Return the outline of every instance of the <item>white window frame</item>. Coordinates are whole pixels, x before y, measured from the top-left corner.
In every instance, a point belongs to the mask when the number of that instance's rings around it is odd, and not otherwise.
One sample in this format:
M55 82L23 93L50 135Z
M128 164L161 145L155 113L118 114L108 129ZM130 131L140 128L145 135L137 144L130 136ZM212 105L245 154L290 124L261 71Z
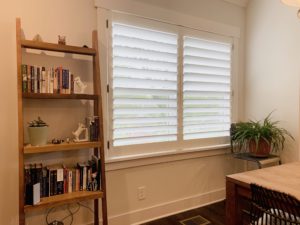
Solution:
M106 37L107 50L106 55L106 76L107 83L111 88L112 80L112 22L120 23L134 26L156 30L164 32L177 33L178 37L178 91L177 95L178 109L178 126L177 141L173 141L122 146L112 147L112 137L113 133L111 128L112 124L112 118L113 114L112 109L112 89L110 88L103 108L106 112L107 117L106 124L106 139L109 143L106 150L108 160L117 159L142 158L159 155L163 155L205 150L223 148L229 145L229 136L226 141L216 138L189 140L183 141L183 119L182 115L183 109L183 94L182 90L183 86L183 36L189 36L197 38L208 38L208 40L223 41L230 43L235 47L238 43L238 39L233 37L221 35L180 26L173 25L162 22L121 13L111 12L108 21L107 19L108 25ZM237 117L238 107L236 97L233 93L237 92L237 80L236 76L237 72L238 55L237 48L232 48L231 64L231 88L232 92L231 99L231 121L236 121Z

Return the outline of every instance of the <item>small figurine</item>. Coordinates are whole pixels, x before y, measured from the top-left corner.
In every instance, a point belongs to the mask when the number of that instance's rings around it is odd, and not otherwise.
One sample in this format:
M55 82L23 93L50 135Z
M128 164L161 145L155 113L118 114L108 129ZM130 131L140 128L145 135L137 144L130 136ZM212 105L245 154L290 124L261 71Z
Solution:
M64 140L62 139L54 139L56 138L52 139L51 143L54 144L59 144L64 143Z
M79 122L77 130L71 133L74 135L74 142L81 142L88 141L88 130L85 126L84 124L80 123ZM84 138L80 139L80 137L83 131L84 132L85 132Z
M58 35L58 44L66 45L66 36Z
M80 93L83 94L84 93L86 88L87 88L87 85L82 82L80 78L81 77L76 77L74 80L74 81L79 88L80 89Z
M33 41L42 42L43 41L40 35L38 34L36 34L33 39Z

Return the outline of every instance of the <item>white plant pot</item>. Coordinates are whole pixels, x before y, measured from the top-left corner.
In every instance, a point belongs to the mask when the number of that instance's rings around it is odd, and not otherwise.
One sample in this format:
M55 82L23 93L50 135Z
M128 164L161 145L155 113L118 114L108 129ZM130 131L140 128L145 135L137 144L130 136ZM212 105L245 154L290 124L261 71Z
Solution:
M40 146L45 145L47 144L48 136L48 127L46 126L42 127L28 127L29 141L29 143L33 146Z

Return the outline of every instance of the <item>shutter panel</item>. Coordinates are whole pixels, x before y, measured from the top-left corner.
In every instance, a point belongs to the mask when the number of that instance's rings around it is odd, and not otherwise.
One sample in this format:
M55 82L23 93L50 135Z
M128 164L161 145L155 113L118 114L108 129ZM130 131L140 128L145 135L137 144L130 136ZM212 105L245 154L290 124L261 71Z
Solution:
M117 23L113 23L112 30L112 50L113 61L112 68L113 110L113 119L112 123L113 145L118 146L150 143L157 142L173 141L177 140L177 38L176 34L161 32Z
M184 37L183 76L183 136L184 140L229 136L229 131L231 120L231 44L225 43L221 43L188 36Z

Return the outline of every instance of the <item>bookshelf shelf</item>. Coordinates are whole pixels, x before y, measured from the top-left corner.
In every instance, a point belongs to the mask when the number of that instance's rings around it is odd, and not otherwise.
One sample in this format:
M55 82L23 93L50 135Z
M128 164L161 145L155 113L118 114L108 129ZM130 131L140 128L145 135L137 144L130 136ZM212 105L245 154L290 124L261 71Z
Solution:
M50 197L42 198L40 203L36 205L25 205L24 208L25 213L48 208L50 207L54 207L66 204L74 203L87 200L92 200L100 198L104 197L103 196L103 192L101 191L91 192L93 191L77 191L79 192L74 192L65 194L52 196Z
M19 165L19 225L26 225L26 214L34 211L87 200L92 200L94 204L94 224L99 225L100 215L99 216L100 202L102 211L101 217L103 225L108 225L107 212L105 165L103 121L102 99L98 45L98 38L97 31L92 31L92 47L90 48L27 40L22 39L22 35L21 20L17 17L16 23L17 68L18 94L18 135ZM58 100L62 99L69 100L92 100L93 116L99 117L99 124L97 132L99 141L93 142L87 142L55 144L48 144L44 146L32 146L24 144L24 117L26 113L31 113L34 109L29 105L23 103L28 100L37 100L35 99L47 100ZM92 151L84 151L88 157L94 156L99 160L97 164L100 177L101 191L85 191L66 193L69 192L64 189L65 194L42 198L40 202L36 205L25 205L25 202L29 202L27 193L28 189L26 189L27 185L34 185L31 181L25 185L26 180L25 167L31 164L31 157L25 157L32 154L42 162L44 157L43 153L51 153L67 151L73 150L94 150ZM93 77L93 94L68 94L32 93L33 92L44 92L39 89L32 91L31 89L28 94L23 83L25 81L23 59L27 55L22 53L22 49L33 49L91 56L92 71ZM51 170L53 175L51 181L50 171L43 164L41 168L46 168L47 176L43 177L54 185L56 185L54 175L59 171ZM64 155L58 154L53 157L58 157L58 161L64 162ZM47 104L42 107L53 107L53 104ZM88 106L85 105L75 105L79 108ZM25 107L31 107L32 110L24 110ZM39 178L38 183L46 184ZM32 79L39 80L38 75ZM43 196L49 196L49 191ZM32 74L38 74L35 70ZM68 167L65 171L69 172ZM61 112L57 110L58 115ZM78 162L74 162L76 165Z
M55 44L51 43L34 41L28 40L21 40L21 47L24 48L34 49L41 50L52 51L59 52L76 54L85 55L95 56L96 54L96 50L92 48L88 48L73 46L67 45Z
M57 152L74 150L83 149L97 148L101 146L101 142L81 142L77 143L71 142L73 143L54 144L50 144L43 146L24 146L24 154L36 154L40 153Z
M55 94L37 93L23 93L22 95L24 99L70 99L87 100L96 100L98 99L98 95L86 94Z

